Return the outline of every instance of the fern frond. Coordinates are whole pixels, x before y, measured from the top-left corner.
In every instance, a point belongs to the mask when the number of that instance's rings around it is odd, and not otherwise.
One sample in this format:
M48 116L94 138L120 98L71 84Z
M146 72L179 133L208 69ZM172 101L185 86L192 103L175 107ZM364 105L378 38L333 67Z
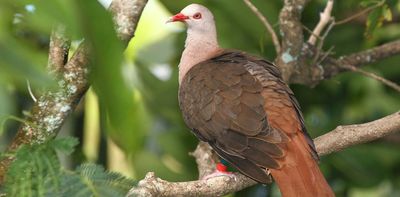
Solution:
M16 152L14 161L7 172L5 185L4 189L7 196L16 196L20 197L27 196L46 196L46 194L51 193L58 190L59 185L59 178L61 173L59 161L54 150L47 147L47 145L38 145L26 146L28 145L20 147Z
M50 141L49 144L53 149L60 151L68 155L72 153L74 150L74 149L79 143L78 139L73 137L64 137L62 138L58 138Z
M84 164L80 166L74 171L69 171L62 168L58 159L56 152L58 150L67 153L71 153L78 142L75 138L65 138L52 140L43 144L29 145L21 146L14 154L14 160L7 172L4 186L0 192L4 193L8 196L13 197L44 197L63 196L68 197L72 196L77 197L87 197L91 196L100 197L112 197L125 196L128 191L135 183L132 179L127 178L118 173L108 172L101 166L93 164Z
M69 172L67 176L63 179L62 184L63 191L62 192L63 196L71 196L84 197L89 196L108 197L112 197L125 196L131 187L135 185L135 181L131 179L125 177L118 173L112 172L108 172L101 166L93 164L83 164L77 168L75 173ZM82 187L83 184L86 187Z

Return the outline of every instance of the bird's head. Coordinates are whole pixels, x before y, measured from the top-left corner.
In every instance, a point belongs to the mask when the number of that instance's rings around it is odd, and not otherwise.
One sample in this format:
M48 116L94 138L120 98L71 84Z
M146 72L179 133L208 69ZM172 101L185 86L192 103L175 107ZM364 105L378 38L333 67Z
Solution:
M167 22L182 22L186 24L187 24L188 28L192 30L202 31L203 32L213 28L214 27L209 27L215 25L213 14L205 7L201 5L197 4L191 4L186 7L179 13L171 17L170 18Z

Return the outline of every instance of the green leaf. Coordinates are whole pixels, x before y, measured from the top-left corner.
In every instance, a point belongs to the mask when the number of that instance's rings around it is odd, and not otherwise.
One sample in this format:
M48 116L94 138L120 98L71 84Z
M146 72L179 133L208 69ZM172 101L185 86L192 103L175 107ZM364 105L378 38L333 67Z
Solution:
M6 81L19 82L20 85L26 86L26 81L27 79L34 84L44 86L48 86L49 82L51 82L50 77L46 74L44 69L44 65L46 65L45 55L38 52L34 52L34 49L30 49L25 46L20 42L11 37L5 36L0 38L0 68L2 71L0 74L1 79Z
M111 128L108 132L113 140L126 151L135 151L140 147L143 142L143 138L148 129L148 124L141 123L146 120L146 116L142 106L141 98L139 92L135 92L128 85L124 77L128 73L124 71L125 68L122 61L123 53L123 45L118 39L114 30L114 27L110 13L96 1L83 1L75 0L82 27L84 31L85 37L91 51L92 57L90 65L91 73L91 80L95 91L99 98L100 105L104 107Z
M47 0L20 0L18 1L13 1L18 8L18 12L22 14L21 25L24 29L28 29L28 30L46 34L49 35L55 25L61 24L67 27L68 36L76 38L81 38L79 24L75 21L79 21L76 13L74 3L73 1L57 0L45 1ZM33 11L27 11L26 6L28 5L34 7Z
M46 86L53 85L51 78L47 75L46 70L48 52L47 48L49 41L49 36L52 29L56 24L62 24L68 27L68 32L78 32L74 10L71 6L71 1L59 0L46 1L42 0L22 0L18 1L6 0L1 3L0 10L0 81L12 82L21 86L26 87L26 82L27 78L31 82L33 86ZM27 11L26 6L31 6L33 11Z
M384 5L375 9L369 14L367 19L366 26L365 36L367 37L371 37L374 33L377 28L381 27L384 21L391 21L392 19L392 13L390 9L387 4L384 4Z
M368 16L366 24L366 29L365 36L370 37L376 28L380 26L382 23L382 8L378 8L374 10L368 15Z
M383 16L384 20L390 22L388 21L392 21L393 16L391 15L393 15L391 10L386 4L383 9Z

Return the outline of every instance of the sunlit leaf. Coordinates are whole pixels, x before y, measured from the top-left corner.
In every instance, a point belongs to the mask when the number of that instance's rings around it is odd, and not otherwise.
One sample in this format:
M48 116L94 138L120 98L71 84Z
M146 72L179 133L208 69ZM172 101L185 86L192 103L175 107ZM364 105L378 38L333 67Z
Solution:
M383 16L385 21L392 21L392 16L393 18L392 14L393 16L391 9L386 5L385 4L383 12Z
M123 76L123 62L122 64L123 50L122 44L118 39L116 35L110 13L96 1L82 1L76 0L76 5L78 13L81 18L81 24L85 34L85 39L88 43L90 49L93 56L90 66L91 70L91 80L95 91L99 97L100 104L104 107L107 113L111 128L108 132L114 141L126 151L135 151L143 142L143 138L149 126L148 124L142 124L144 116L140 100L140 96L138 92L135 93L127 84Z
M387 4L384 4L384 5L373 10L373 11L369 13L366 23L366 29L365 36L370 38L377 28L381 27L384 21L391 21L392 19L392 13L390 9Z

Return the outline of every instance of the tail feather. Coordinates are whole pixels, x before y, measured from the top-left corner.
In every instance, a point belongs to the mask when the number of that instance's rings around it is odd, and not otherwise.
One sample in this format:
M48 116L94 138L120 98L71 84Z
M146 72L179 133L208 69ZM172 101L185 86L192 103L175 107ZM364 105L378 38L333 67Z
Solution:
M278 185L283 197L330 197L335 196L332 190L323 175L319 168L317 163L308 150L303 150L305 149L303 136L294 135L290 137L291 141L287 145L287 155L282 162L283 166L279 169L270 169L271 174Z

